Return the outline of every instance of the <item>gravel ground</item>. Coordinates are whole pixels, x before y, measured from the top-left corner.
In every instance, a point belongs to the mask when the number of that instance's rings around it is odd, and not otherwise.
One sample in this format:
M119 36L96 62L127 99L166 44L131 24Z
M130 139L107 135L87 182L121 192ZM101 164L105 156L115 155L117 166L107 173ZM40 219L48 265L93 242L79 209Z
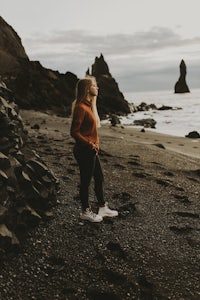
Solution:
M39 300L54 299L84 299L107 300L118 299L122 300L131 299L159 299L195 300L200 299L200 274L199 270L200 254L199 250L200 242L199 230L200 206L199 200L200 166L200 160L167 150L154 145L147 145L134 142L134 134L128 135L120 128L111 128L101 129L101 151L100 156L105 178L105 195L111 206L119 211L119 217L112 219L105 219L102 223L94 224L79 219L80 209L78 194L79 172L72 154L73 141L69 135L69 121L62 118L40 115L36 118L31 118L24 112L23 117L31 138L29 142L30 146L38 152L60 181L60 191L57 198L57 205L52 208L52 215L26 234L19 253L12 253L1 263L0 278L0 300L21 300L35 299ZM91 184L91 203L94 209L97 209ZM40 126L40 130L34 130L30 128L36 121Z

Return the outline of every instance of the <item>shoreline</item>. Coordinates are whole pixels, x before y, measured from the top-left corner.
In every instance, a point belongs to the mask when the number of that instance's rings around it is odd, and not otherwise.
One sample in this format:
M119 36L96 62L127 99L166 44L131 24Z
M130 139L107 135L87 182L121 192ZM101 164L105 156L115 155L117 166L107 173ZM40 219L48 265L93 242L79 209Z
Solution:
M100 138L108 138L113 136L116 138L124 140L124 142L130 145L138 144L161 147L161 144L167 151L171 151L193 158L200 159L200 139L192 139L184 137L174 136L162 133L155 132L145 129L145 132L141 132L141 128L133 128L133 127L117 125L116 127L112 126L109 124L101 124L101 127L98 129ZM48 131L52 131L57 130L64 133L69 133L67 128L69 127L71 122L71 118L57 116L47 112L46 113L32 110L19 110L23 120L26 120L26 124L28 121L32 127L35 124L39 123L40 128L40 132L47 133L45 128L48 126ZM41 121L41 120L43 120L43 125Z

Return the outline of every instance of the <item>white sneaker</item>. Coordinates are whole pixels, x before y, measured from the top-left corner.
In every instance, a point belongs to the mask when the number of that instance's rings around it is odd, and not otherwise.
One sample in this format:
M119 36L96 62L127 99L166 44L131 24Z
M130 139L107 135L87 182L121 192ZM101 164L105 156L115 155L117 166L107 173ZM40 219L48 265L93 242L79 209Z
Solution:
M87 220L91 222L101 222L103 219L103 217L99 215L94 213L90 208L87 208L85 211L84 210L80 216L81 219L83 220Z
M109 208L107 203L106 202L104 206L99 208L98 215L100 215L102 218L107 217L112 217L110 218L118 216L118 211L114 210L112 210Z

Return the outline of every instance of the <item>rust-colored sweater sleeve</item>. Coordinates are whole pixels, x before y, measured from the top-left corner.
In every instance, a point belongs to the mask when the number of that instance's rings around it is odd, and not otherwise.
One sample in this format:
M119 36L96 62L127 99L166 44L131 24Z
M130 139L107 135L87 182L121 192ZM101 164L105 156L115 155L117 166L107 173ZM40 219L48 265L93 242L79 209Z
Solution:
M85 117L85 110L80 106L76 106L74 110L72 123L71 126L71 130L70 132L72 137L78 142L80 141L86 144L90 143L89 142L88 138L84 136L81 132L81 128Z

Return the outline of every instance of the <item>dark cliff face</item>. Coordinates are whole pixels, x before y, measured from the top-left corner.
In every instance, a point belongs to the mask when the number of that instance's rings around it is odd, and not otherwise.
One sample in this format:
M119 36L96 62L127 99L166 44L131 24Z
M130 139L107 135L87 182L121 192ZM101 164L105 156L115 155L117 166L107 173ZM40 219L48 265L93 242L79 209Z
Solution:
M19 37L12 27L9 25L0 17L0 77L6 84L8 88L12 90L15 96L15 100L20 108L42 110L50 110L60 115L69 116L71 113L71 104L75 97L75 87L78 80L77 76L71 72L67 72L64 74L45 68L37 61L30 61L26 53ZM115 80L111 75L107 64L104 60L103 55L96 57L95 62L92 67L92 73L97 79L100 90L98 101L99 115L113 113L126 114L130 112L129 106L122 93L121 93Z
M38 61L33 61L27 62L21 61L21 68L16 77L12 77L6 82L10 89L14 90L16 101L20 108L30 109L32 108L40 110L51 110L59 114L67 116L71 113L71 104L75 96L74 93L76 83L78 79L77 76L72 73L68 72L65 74L60 74L59 72L44 68Z
M184 61L185 60L181 60L180 67L180 76L178 80L175 85L175 93L186 93L190 92L190 91L186 82L186 78L187 70L186 65Z
M0 77L6 84L8 88L12 90L15 96L15 100L20 108L44 110L52 110L56 113L68 116L71 112L71 104L75 96L74 93L76 83L78 79L76 75L70 72L61 75L59 72L44 68L38 61L30 61L26 53L19 37L12 27L9 25L0 17Z
M120 114L126 114L130 113L130 108L128 102L125 100L123 95L121 91L120 91L117 83L110 73L109 68L107 64L104 59L103 55L101 53L100 57L96 57L94 63L91 68L91 75L96 77L99 88L99 93L97 101L98 109L100 115L112 113Z
M56 113L62 115L69 116L71 112L71 104L75 96L74 92L76 83L78 79L76 75L72 73L68 72L65 74L60 74L59 72L44 68L39 62L35 61L28 61L30 62L21 61L20 69L16 75L9 74L5 77L4 75L2 78L6 83L9 88L14 92L15 96L15 100L19 107L26 109L49 110L53 111Z
M18 107L15 103L13 95L3 82L0 81L0 224L0 254L4 253L4 251L15 250L18 248L20 239L30 226L38 224L41 219L45 217L45 213L55 202L55 198L57 193L58 183L55 177L42 160L40 156L30 149L30 145L27 143L28 139L27 131L25 131L22 119L19 113Z
M5 74L10 73L10 72L15 73L19 70L20 66L18 59L21 59L28 60L28 57L22 45L20 37L17 34L11 26L9 25L0 17L0 66L1 74Z

